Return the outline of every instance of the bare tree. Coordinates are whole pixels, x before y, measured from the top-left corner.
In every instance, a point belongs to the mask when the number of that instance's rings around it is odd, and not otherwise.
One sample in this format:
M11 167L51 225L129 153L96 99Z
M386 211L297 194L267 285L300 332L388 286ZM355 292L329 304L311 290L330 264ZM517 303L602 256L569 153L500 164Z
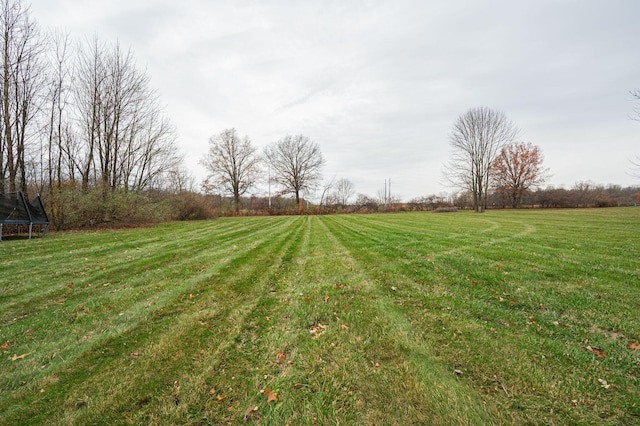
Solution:
M314 189L321 178L321 171L325 162L318 145L303 135L287 136L266 147L265 156L272 169L272 179L284 188L281 194L294 194L297 205L300 205L300 196L303 191L309 191Z
M191 175L186 167L182 165L179 165L169 170L166 177L166 190L174 194L179 194L185 192L195 192L195 178Z
M448 180L455 186L461 189L470 191L473 196L473 207L476 212L482 212L486 209L489 185L491 166L501 148L505 145L513 142L518 133L517 127L500 111L493 110L487 107L476 107L459 116L454 125L450 137L450 144L453 150L452 157L445 171Z
M209 141L209 151L201 161L209 173L214 185L220 189L229 193L233 196L235 210L239 211L240 199L257 181L260 173L260 159L248 136L240 138L235 128L226 129L219 134L211 137Z
M336 204L343 206L347 206L350 198L355 194L355 189L354 185L350 180L345 178L341 178L336 182L334 190L332 197Z
M122 188L126 191L146 189L153 186L157 179L180 163L181 159L175 147L175 131L160 107L156 92L150 88L149 75L135 66L132 52L122 50L118 44L111 48L95 38L81 49L76 73L75 102L76 113L81 127L79 132L81 143L75 160L76 168L82 178L82 186L85 190L93 183L99 183L105 191Z
M37 25L30 19L28 8L24 8L20 0L0 0L0 48L3 52L0 70L0 108L2 132L0 146L0 192L4 191L7 179L9 191L21 190L27 193L27 171L25 159L30 142L35 139L33 126L39 107L43 85L43 76L42 55L44 51L44 40L40 35Z
M513 208L516 208L520 203L524 194L532 188L537 187L545 182L547 171L543 166L543 154L539 147L530 143L513 143L502 147L499 154L491 167L492 181L497 191L509 199Z
M51 70L48 81L49 90L48 97L48 122L46 128L47 162L46 166L48 178L47 184L50 190L60 190L63 180L72 176L65 176L67 171L73 169L69 165L73 150L68 146L69 123L68 114L68 107L70 100L70 88L72 77L72 68L69 63L70 57L70 47L69 34L59 31L52 33L51 42L52 51L50 55Z
M322 187L322 191L320 199L319 206L328 205L331 201L331 195L330 191L334 188L335 175L330 181L323 184Z

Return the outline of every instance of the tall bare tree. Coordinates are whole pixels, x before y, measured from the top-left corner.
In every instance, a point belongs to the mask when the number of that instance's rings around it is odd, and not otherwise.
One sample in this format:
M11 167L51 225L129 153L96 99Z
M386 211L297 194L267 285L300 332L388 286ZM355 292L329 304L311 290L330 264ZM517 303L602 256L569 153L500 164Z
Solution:
M267 160L272 169L271 178L277 183L283 187L282 194L294 194L297 206L300 206L300 196L303 191L313 190L321 179L321 171L325 162L318 145L302 134L293 136L288 135L276 142L266 147L264 152Z
M350 180L345 178L341 178L335 183L334 190L332 196L333 201L337 204L343 206L347 206L350 198L355 194L355 189L354 185Z
M260 175L260 157L248 136L241 138L235 129L225 129L220 134L213 136L209 139L209 150L201 162L208 172L214 186L233 195L233 204L236 211L240 210L240 197L246 193L250 188L254 186Z
M48 96L48 120L46 128L47 162L46 168L48 177L48 188L59 190L65 178L70 178L66 171L71 170L68 163L72 153L66 142L70 124L67 116L70 99L70 88L72 77L70 59L70 38L68 33L58 31L51 34L51 44L50 61L51 65L48 82L49 89Z
M220 134L211 137L209 141L209 150L201 162L206 168L209 173L214 185L233 196L235 211L239 210L241 196L245 194L258 180L260 171L260 159L248 136L240 137L235 128L223 130Z
M76 168L81 176L84 190L94 183L100 184L105 191L121 188L125 191L147 189L162 175L180 163L181 159L175 148L175 131L159 105L157 94L150 87L150 79L146 72L137 68L131 51L123 51L118 44L111 47L95 39L85 44L80 51L76 73L75 102L76 113L81 127L79 133L82 144L76 157Z
M21 190L27 193L27 180L26 155L35 133L34 125L43 87L43 74L42 55L44 51L44 40L40 35L37 25L30 19L28 8L24 7L20 0L0 0L0 46L2 57L0 69L0 108L2 132L0 139L0 193L8 186L9 191Z
M469 109L466 113L460 115L454 124L450 137L450 144L452 148L452 158L448 164L445 172L448 179L453 185L461 189L470 191L473 197L473 207L476 212L482 212L486 209L491 169L491 165L502 147L512 142L518 134L518 129L504 113L483 106Z
M497 191L501 193L510 200L512 207L515 208L519 206L523 196L527 191L544 183L546 177L547 171L543 166L543 153L539 147L530 143L524 143L512 143L503 147L491 167L492 178L492 182Z

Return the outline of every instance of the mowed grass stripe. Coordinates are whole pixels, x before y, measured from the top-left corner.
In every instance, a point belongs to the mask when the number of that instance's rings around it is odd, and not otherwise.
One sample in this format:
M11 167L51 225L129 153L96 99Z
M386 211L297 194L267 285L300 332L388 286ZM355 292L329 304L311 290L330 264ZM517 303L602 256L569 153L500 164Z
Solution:
M279 271L271 292L260 300L254 311L247 318L234 352L225 358L224 382L217 382L222 390L230 389L224 404L212 404L219 410L204 414L207 419L222 417L232 422L242 422L243 414L250 418L267 415L271 424L329 424L339 422L350 424L400 424L404 423L463 424L491 423L498 413L491 414L479 400L472 400L458 389L454 374L439 374L427 381L425 372L438 371L437 361L421 358L429 351L407 351L421 360L417 362L404 354L405 347L412 344L406 326L387 312L388 305L381 302L384 297L345 248L333 237L321 218L305 218L308 230L295 258ZM265 388L277 392L282 400L276 406L268 406L260 390Z
M197 233L198 240L184 238L180 241L190 241L194 246L191 256L186 256L190 248L184 248L185 255L177 256L169 251L171 259L166 258L167 249L156 244L158 256L151 259L146 258L141 262L128 262L128 273L123 276L120 267L82 271L79 276L80 281L59 281L35 278L28 283L30 299L26 295L13 297L13 291L5 291L6 318L13 318L7 321L17 338L14 350L24 353L47 351L48 347L42 347L40 342L44 341L57 350L57 360L68 360L73 344L88 345L99 336L105 336L104 329L121 330L131 326L131 321L141 313L161 306L177 294L188 295L190 290L185 284L201 275L225 267L230 258L243 256L252 246L249 241L240 248L232 248L246 239L255 240L259 235L251 228L246 228L245 235L241 238L237 235L219 238L217 234ZM20 375L14 377L13 386L17 386L33 373L22 367ZM80 269L78 265L66 262L58 268ZM215 250L202 250L202 240L208 247L214 246ZM263 237L274 229L263 226ZM44 360L42 365L51 366L51 362ZM122 250L115 247L114 251L122 254ZM104 264L101 259L97 259L97 265ZM69 326L75 332L69 334ZM24 318L34 318L25 322Z
M199 289L206 288L208 292L215 291L210 288L215 282L209 282L206 280L212 276L217 275L219 279L223 281L224 290L220 288L222 294L233 294L228 289L227 277L224 273L220 273L220 269L232 266L233 268L233 263L216 262L219 247L214 245L212 250L213 256L210 268L204 268L201 275L190 275L186 276L184 281L174 281L172 286L168 285L161 289L156 289L156 291L161 290L159 297L165 297L165 303L144 304L136 300L128 300L129 305L120 307L127 310L123 316L120 309L109 310L103 315L108 315L115 319L124 329L118 327L111 324L107 324L107 329L102 329L97 332L101 334L100 340L108 339L101 345L107 347L113 346L113 339L119 340L121 334L128 333L135 333L135 329L147 323L150 318L154 318L153 313L165 311L166 313L160 316L166 318L168 322L172 316L177 314L175 310L171 308L171 300L174 305L179 304L183 304L188 305L189 295L198 294ZM261 242L264 244L272 239L274 230L263 226L263 231L259 232L251 232L252 244L240 250L235 254L235 259L240 259L246 256L245 248L253 246L257 249L256 245ZM284 229L288 226L288 222L278 221L279 226L275 233L278 237L275 241L282 241L286 239L288 233ZM93 327L101 328L105 326L104 321L94 315L89 315L87 321ZM100 351L100 346L92 350L94 354L104 362L104 360ZM257 271L250 281L260 282L254 279L256 275L258 276L263 272L261 266L256 265ZM68 354L64 359L59 353L59 356L52 361L52 363L61 363L61 360L69 358ZM35 365L40 364L32 356L32 361L21 365L22 370L26 365L33 364ZM54 342L53 347L60 345L60 343L70 343L77 347L80 342L59 342ZM203 234L198 234L202 238L215 240L212 235ZM77 330L80 336L80 331L85 332L84 337L91 335L91 330L83 329L85 330ZM188 257L183 257L182 262L192 263L192 259ZM271 253L265 254L265 260L271 261ZM71 325L62 323L62 332ZM112 372L113 378L122 379L116 372ZM194 244L199 247L202 243L197 239ZM79 372L78 374L82 377L83 373L81 368L76 368ZM32 383L31 392L34 386L42 386L42 383L36 384ZM155 289L152 282L147 288ZM91 344L86 344L87 348L93 347ZM187 244L188 240L184 240L183 244ZM78 355L85 355L82 351ZM201 257L200 262L205 261ZM125 339L126 342L132 339ZM23 350L31 349L27 347ZM164 331L160 328L159 332ZM17 350L22 349L18 346ZM238 277L242 277L241 273Z
M373 383L367 383L371 391L366 393L371 407L386 407L367 417L367 424L376 424L381 417L387 421L394 419L393 424L498 424L504 421L503 413L492 407L463 381L459 379L449 367L433 356L435 352L428 342L420 338L422 334L421 327L416 328L398 307L395 293L400 282L384 280L369 266L376 263L362 263L362 258L357 254L349 254L355 270L364 271L363 282L369 290L370 296L364 306L366 310L362 316L373 318L375 335L369 351L376 353L381 374L373 376ZM345 235L345 226L339 226L340 218L324 218L323 223L335 245L339 245L344 252L352 253L343 242L351 240ZM394 389L403 389L398 394Z
M590 281L589 270L578 266L566 271L570 281L542 282L538 280L522 280L528 275L527 266L510 255L522 245L526 246L531 238L544 239L554 248L565 237L558 232L544 235L532 233L521 241L506 239L474 250L471 246L453 256L446 255L421 265L408 260L415 256L414 251L401 254L397 244L404 240L405 230L398 235L386 231L377 236L370 228L365 232L358 228L361 223L348 217L333 219L342 223L344 240L368 265L377 264L378 280L388 284L396 282L398 304L416 327L442 331L442 334L425 332L425 338L430 340L438 356L450 363L451 367L467 370L472 366L471 377L480 389L498 397L498 403L511 410L517 400L516 418L523 422L554 422L550 412L563 412L576 421L582 416L600 421L609 414L593 400L593 392L601 389L599 377L615 377L620 383L616 416L638 415L637 362L626 346L628 339L610 339L616 334L601 330L616 330L631 338L640 332L634 319L639 307L634 288L625 286L628 277L615 277L597 288L616 288L615 295L599 294L583 283ZM597 245L600 252L610 252L626 229L615 224L608 235L583 233L573 242ZM590 345L610 348L618 357L594 361L594 355L584 348ZM567 268L566 264L549 264L546 259L534 266L539 269ZM602 261L593 251L581 254L584 261ZM622 260L617 258L611 265L604 259L602 270L609 270ZM634 213L626 209L619 219L625 223ZM460 226L464 226L465 216L457 216ZM511 214L506 214L503 224L508 226ZM572 375L576 368L586 374ZM431 218L423 215L421 219L429 222ZM519 224L512 234L518 235ZM368 234L369 242L362 240Z
M272 226L264 223L254 223L254 227L249 223L243 225L232 222L226 222L228 226L222 228L218 222L212 222L216 225L202 223L199 227L188 228L176 227L175 224L165 225L154 231L142 230L109 232L82 234L54 234L37 247L29 246L22 240L16 251L14 246L11 253L4 253L3 278L0 284L6 282L7 288L0 296L0 301L4 304L19 303L22 295L29 300L34 296L33 287L37 286L44 297L52 298L50 291L60 291L60 288L52 286L39 286L43 282L62 281L68 284L82 284L100 281L117 283L123 279L129 279L132 274L142 270L166 266L173 258L180 262L212 244L231 247L243 242L241 238L250 238L252 233L261 228L265 230ZM64 262L60 262L60 252L66 253ZM95 240L92 245L86 246L87 236L90 240ZM153 238L139 238L150 234L154 234ZM22 257L26 258L24 262L16 261ZM7 305L7 312L11 311L11 305ZM183 241L190 241L187 246ZM49 259L57 259L53 263ZM23 253L26 248L31 250Z
M635 424L640 418L638 351L626 346L639 336L637 285L640 248L632 233L640 230L640 209L609 209L585 211L492 211L485 214L418 214L277 218L232 218L194 224L168 224L145 230L52 235L48 238L0 245L0 254L23 258L0 258L0 303L12 309L0 312L0 343L5 344L0 362L0 423L33 424L49 419L58 424L453 424ZM22 261L39 272L59 270L46 279L14 279ZM265 387L279 395L279 402L267 404ZM19 294L20 304L13 304L12 293ZM27 356L10 361L14 353ZM607 353L597 357L593 348Z

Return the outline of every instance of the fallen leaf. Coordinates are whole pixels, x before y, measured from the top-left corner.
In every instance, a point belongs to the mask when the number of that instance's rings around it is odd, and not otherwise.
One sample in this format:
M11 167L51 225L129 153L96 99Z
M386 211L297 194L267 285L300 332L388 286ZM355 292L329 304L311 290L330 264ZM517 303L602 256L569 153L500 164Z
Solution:
M12 358L10 359L13 361L15 361L19 359L23 359L27 356L33 353L32 351L31 353L27 353L17 356L19 355L14 354Z
M379 371L380 367L380 364L377 362L375 362L373 368L373 369L375 372Z
M600 382L603 388L608 389L610 388L611 384L607 383L607 381L602 379L598 379L598 382Z
M636 340L628 344L628 348L634 350L640 350L640 345L638 341Z
M3 351L7 351L9 346L8 341L7 341L3 343L0 347L2 350Z
M345 324L342 324L341 327L342 330L349 330L349 326Z
M73 288L73 284L72 283L68 283L66 287L70 289Z
M552 323L556 326L563 327L570 327L570 324L565 323L561 323L557 321L555 321Z
M585 349L588 351L593 353L596 358L602 358L606 357L607 353L606 351L602 351L600 348L588 346Z
M319 335L323 334L326 329L321 323L318 323L310 328L309 332L314 335L313 338L317 338Z
M215 395L216 393L216 392L215 388L211 388L209 391L210 396L211 395Z
M327 295L325 295L324 297L324 301L326 304L329 300L331 298Z
M265 388L264 391L267 397L267 403L270 404L271 402L275 402L276 404L279 400L279 396L276 393L271 391L267 388Z
M282 364L284 363L287 356L287 354L278 352L276 355L277 361L277 363L281 365Z
M130 353L130 356L135 359L136 358L140 357L139 356L139 352L134 352Z

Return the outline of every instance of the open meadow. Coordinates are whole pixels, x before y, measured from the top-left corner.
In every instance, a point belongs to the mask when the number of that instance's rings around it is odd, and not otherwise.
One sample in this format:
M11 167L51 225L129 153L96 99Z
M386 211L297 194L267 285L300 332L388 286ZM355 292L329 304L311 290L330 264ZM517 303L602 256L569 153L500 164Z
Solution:
M0 245L0 424L186 424L337 425L640 424L640 207L619 209L490 211L484 214L465 213L223 218L207 222L171 223L139 230L53 233L42 239L6 238Z

